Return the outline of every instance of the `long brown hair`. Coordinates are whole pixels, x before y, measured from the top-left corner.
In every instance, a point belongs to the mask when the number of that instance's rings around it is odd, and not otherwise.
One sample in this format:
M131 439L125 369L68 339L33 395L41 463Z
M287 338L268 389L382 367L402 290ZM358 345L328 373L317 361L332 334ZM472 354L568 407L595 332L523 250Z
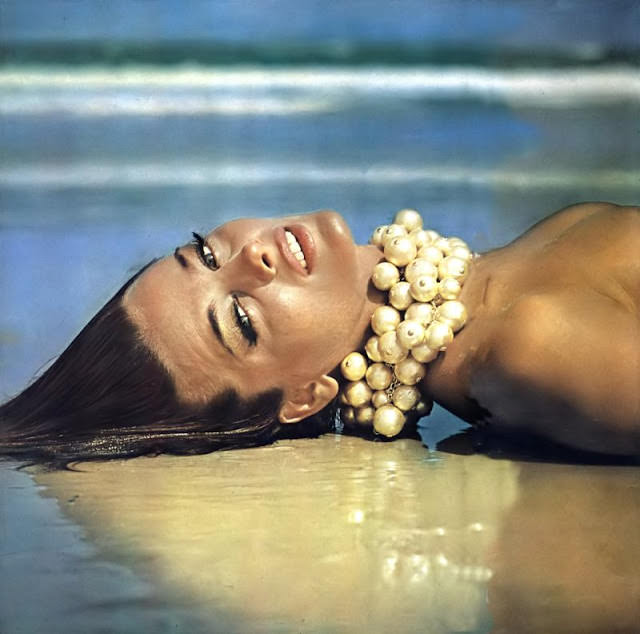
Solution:
M0 454L44 462L57 466L78 460L123 457L162 453L185 454L207 453L219 449L262 445L272 441L282 432L276 416L283 394L278 390L271 390L247 400L240 399L233 390L227 391L205 406L187 406L178 399L173 381L167 371L144 343L122 305L123 293L148 265L127 281L82 330L54 363L24 391L0 407ZM333 409L329 407L320 414L301 424L284 426L296 435L318 435L330 427Z

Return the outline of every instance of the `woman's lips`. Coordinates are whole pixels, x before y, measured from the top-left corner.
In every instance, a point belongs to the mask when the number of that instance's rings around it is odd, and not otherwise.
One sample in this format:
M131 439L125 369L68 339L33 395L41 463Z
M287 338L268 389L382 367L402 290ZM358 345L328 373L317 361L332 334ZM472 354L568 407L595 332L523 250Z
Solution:
M285 227L277 227L275 230L275 240L282 255L289 265L297 272L302 275L307 276L312 273L314 267L316 252L314 240L310 232L303 225L297 224ZM287 230L293 235L302 249L302 253L307 266L303 266L302 262L297 258L292 250L286 235Z

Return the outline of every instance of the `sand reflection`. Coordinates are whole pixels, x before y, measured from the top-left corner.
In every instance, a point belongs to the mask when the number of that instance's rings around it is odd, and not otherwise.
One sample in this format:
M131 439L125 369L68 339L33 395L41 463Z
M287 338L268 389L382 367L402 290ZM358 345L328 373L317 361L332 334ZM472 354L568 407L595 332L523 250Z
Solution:
M80 524L105 557L125 564L152 581L166 604L187 606L215 631L236 632L534 632L634 632L640 616L640 470L630 467L537 464L429 452L417 442L372 443L358 439L327 436L319 439L288 441L270 447L187 458L165 457L80 465L84 473L49 473L36 476L69 516Z
M327 436L322 439L289 441L270 447L187 458L165 457L80 465L84 473L47 473L36 478L57 498L64 511L81 524L104 555L130 565L164 589L167 597L189 596L194 608L210 615L212 623L224 617L228 629L230 616L238 631L487 631L490 619L486 603L487 584L494 573L487 560L503 514L516 500L518 468L512 463L493 461L481 456L436 458L417 442L372 443L358 439Z

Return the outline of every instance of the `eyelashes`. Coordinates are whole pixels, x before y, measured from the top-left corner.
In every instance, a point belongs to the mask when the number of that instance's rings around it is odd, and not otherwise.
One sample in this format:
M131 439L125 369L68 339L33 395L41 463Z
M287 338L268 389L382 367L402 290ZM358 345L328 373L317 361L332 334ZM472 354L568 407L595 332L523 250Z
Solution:
M204 265L211 270L217 270L219 266L218 262L210 247L206 243L203 237L199 234L195 232L192 232L193 239L191 243L194 245L197 254Z
M233 301L234 313L237 324L243 336L247 341L250 346L255 346L258 338L256 330L254 328L250 318L238 301L237 295L233 293Z

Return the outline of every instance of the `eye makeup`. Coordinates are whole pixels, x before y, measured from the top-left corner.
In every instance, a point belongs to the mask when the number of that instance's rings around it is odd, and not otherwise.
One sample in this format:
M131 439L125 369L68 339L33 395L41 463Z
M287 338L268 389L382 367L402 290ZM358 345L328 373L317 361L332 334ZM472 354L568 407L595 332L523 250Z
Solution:
M238 294L233 294L233 309L236 323L242 335L250 346L256 346L258 337L257 333L252 324L251 319L238 300Z
M212 270L217 270L219 266L218 262L210 247L207 244L204 238L196 232L192 232L193 239L192 243L202 263L208 268Z

